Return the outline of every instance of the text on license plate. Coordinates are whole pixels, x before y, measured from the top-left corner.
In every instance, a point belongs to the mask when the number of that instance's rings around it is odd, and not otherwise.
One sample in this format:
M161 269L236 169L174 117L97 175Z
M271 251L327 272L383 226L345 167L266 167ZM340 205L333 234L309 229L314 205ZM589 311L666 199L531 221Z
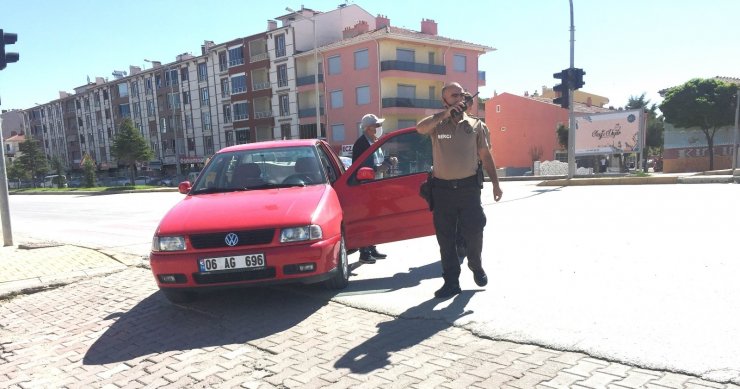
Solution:
M199 266L200 272L220 271L246 269L263 268L266 264L264 253L259 253L257 254L242 255L225 257L207 258L199 259Z

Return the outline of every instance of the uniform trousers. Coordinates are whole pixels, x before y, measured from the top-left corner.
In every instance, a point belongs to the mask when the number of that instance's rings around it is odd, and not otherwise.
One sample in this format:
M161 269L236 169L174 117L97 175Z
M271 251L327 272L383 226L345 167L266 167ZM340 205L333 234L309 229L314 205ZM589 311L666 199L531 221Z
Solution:
M477 183L466 179L458 180L462 185L451 185L456 181L451 181L435 179L432 190L434 206L433 217L437 240L440 248L441 261L444 281L453 285L459 285L459 278L461 270L456 248L456 240L458 227L467 248L468 267L474 272L483 270L481 260L483 237L483 230L486 224L486 219L481 202L481 190Z

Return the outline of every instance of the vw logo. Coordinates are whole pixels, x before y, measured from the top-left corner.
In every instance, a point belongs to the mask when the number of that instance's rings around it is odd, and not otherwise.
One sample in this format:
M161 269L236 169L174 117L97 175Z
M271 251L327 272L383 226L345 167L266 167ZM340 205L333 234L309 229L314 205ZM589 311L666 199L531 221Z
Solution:
M233 233L228 233L225 237L225 243L229 246L235 246L238 242L239 239L237 234Z

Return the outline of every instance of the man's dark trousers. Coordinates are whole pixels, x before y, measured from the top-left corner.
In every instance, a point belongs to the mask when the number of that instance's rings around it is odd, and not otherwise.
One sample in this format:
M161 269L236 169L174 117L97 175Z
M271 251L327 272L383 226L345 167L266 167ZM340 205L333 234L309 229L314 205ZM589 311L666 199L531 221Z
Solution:
M468 267L474 272L482 270L481 257L482 250L483 230L486 223L486 218L481 205L481 189L477 184L454 188L445 186L448 182L436 180L432 191L434 202L433 218L435 227L437 240L439 244L444 281L453 285L459 285L459 278L461 270L456 249L456 226L459 226L467 247Z

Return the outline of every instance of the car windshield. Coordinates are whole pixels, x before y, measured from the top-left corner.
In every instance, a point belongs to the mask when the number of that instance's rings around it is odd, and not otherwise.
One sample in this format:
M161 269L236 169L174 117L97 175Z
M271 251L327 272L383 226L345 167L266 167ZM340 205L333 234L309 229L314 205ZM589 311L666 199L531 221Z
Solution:
M260 149L240 150L215 154L196 181L191 193L196 194L238 191L325 184L326 176L315 148L311 147L282 147Z

